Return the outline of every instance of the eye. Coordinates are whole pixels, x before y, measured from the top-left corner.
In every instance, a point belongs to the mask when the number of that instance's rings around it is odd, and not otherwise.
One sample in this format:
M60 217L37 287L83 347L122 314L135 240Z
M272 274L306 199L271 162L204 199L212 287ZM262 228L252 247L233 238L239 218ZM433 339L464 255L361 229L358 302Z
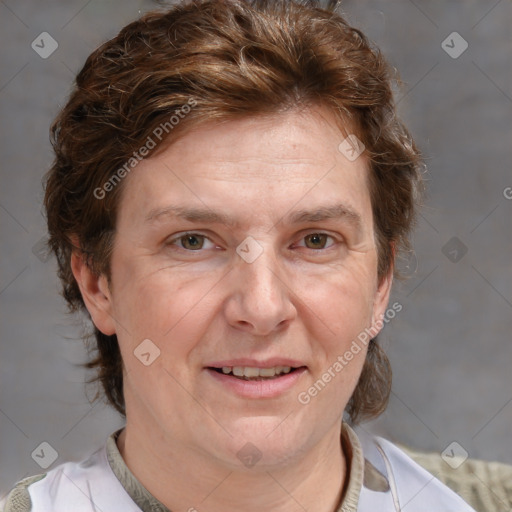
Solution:
M329 238L334 241L333 237L324 233L313 233L305 236L303 239L306 243L305 242L305 246L310 249L325 249L333 245L333 243L326 247L326 244Z
M204 248L208 248L209 247L204 247L205 243L210 243L213 248L214 244L204 235L197 233L186 233L169 241L169 245L177 245L181 248L190 251L198 251Z

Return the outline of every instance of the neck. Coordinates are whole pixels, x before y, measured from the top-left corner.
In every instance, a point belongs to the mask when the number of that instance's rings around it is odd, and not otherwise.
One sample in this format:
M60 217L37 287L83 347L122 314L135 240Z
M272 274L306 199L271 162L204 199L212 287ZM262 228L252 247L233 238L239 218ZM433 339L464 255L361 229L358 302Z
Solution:
M341 501L347 470L341 443L341 424L299 460L273 468L260 468L256 465L244 471L235 471L216 460L181 445L168 438L156 439L140 429L134 427L128 422L117 442L121 454L128 467L143 486L157 499L170 510L193 512L228 512L242 510L249 512L271 510L275 512L311 510L318 512L336 512Z

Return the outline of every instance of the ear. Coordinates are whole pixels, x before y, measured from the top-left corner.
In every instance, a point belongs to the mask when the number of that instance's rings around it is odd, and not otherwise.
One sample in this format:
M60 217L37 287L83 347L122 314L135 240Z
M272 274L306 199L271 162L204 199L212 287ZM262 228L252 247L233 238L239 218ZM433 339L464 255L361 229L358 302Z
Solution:
M386 276L382 277L378 285L373 304L372 325L372 333L376 333L372 336L375 337L380 332L384 324L382 321L388 304L393 280L393 274L394 268L391 266Z
M85 304L95 326L105 335L112 335L116 332L112 300L106 276L94 274L85 260L85 256L77 250L73 250L71 257L71 265L72 271L80 289Z

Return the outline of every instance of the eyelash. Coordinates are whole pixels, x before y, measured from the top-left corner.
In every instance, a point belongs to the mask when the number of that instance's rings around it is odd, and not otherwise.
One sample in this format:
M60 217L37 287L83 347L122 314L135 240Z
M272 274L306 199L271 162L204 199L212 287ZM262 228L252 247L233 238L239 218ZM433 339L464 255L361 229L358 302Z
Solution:
M176 237L175 237L167 242L166 245L170 246L174 246L176 242L177 242L188 236L201 237L213 243L208 236L197 232L186 232ZM325 251L331 248L336 243L336 239L333 236L323 232L312 232L304 235L301 239L302 240L309 236L318 235L322 236L326 236L334 242L327 247L319 249L313 249L305 247L305 248L315 252ZM181 250L191 253L198 252L202 252L203 248L196 251L183 248L184 247L177 247Z
M174 243L183 239L188 236L201 237L206 239L213 243L207 236L200 233L194 232L187 232L175 237L166 244L171 246L176 244ZM203 250L194 251L186 249L182 247L178 247L180 249L187 252L200 252Z

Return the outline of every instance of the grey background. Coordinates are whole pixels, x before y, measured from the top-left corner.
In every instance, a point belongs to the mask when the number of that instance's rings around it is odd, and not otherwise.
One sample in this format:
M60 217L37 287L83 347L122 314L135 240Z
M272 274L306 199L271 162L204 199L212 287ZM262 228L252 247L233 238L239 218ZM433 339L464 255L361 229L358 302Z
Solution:
M511 310L512 306L511 233L512 200L505 198L507 187L512 187L511 159L512 123L512 3L508 1L375 0L344 3L344 10L350 21L370 36L398 69L405 84L397 94L400 110L428 161L429 196L414 237L416 255L401 263L411 277L395 286L394 299L403 303L403 311L386 327L383 339L394 368L393 394L386 414L364 428L420 449L442 452L454 440L473 457L512 463L512 377ZM67 315L59 291L53 258L47 261L36 250L46 230L41 211L41 179L52 160L47 127L67 96L72 80L91 51L141 12L158 6L148 1L122 0L24 1L4 0L0 2L0 36L3 49L0 80L1 130L1 177L0 198L1 245L0 286L1 315L0 396L0 489L5 492L20 478L43 471L30 456L42 441L49 442L59 454L55 464L68 460L79 460L104 442L107 435L122 424L118 416L101 403L90 403L95 388L84 388L85 372L78 365L87 357L80 339L80 323ZM60 46L48 59L42 59L31 47L31 42L43 31L50 33ZM455 60L440 45L455 30L469 43L468 49ZM460 245L442 247L454 236ZM468 251L457 263L448 259L461 256L463 247Z

